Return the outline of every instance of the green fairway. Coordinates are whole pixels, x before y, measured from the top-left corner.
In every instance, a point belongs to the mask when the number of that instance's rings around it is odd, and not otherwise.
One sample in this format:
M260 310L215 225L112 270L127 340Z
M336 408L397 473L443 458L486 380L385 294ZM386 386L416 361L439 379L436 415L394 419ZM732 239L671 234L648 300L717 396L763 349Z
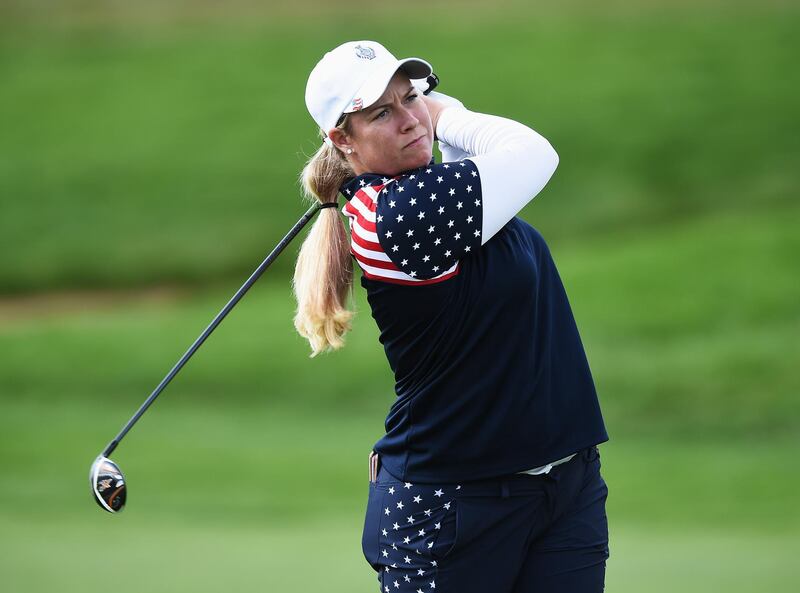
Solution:
M105 514L90 500L87 472L112 417L125 415L126 409L118 404L7 405L0 426L0 446L9 460L0 492L0 529L3 535L0 565L5 590L23 593L56 589L67 591L104 591L112 581L118 591L237 591L258 588L286 591L375 591L371 573L360 553L360 531L366 491L366 455L380 418L356 413L332 414L323 419L305 413L264 406L244 411L222 406L164 401L130 436L114 457L126 473L130 490L128 506L118 517ZM612 489L609 504L612 556L608 566L608 591L758 591L767 586L780 590L796 580L792 559L800 550L800 516L794 512L798 477L786 478L795 456L791 441L654 441L650 439L620 438L602 448L605 477ZM19 419L33 417L46 435L19 430ZM784 489L768 488L765 484L782 484Z
M302 100L307 72L324 51L347 39L379 39L399 56L418 55L434 63L442 88L474 108L518 119L550 138L561 159L553 180L521 214L546 237L568 293L595 378L611 441L601 447L612 541L606 589L610 593L797 591L800 544L797 455L800 450L800 266L800 111L796 42L800 10L781 1L615 2L425 2L369 7L312 0L278 6L244 0L122 3L94 0L12 2L0 5L0 443L0 593L306 591L378 593L373 574L361 556L360 533L367 488L367 456L394 396L394 382L358 279L355 324L344 350L311 360L307 343L293 331L290 279L299 237L196 355L114 454L129 482L128 507L117 517L100 511L89 495L88 466L238 287L307 208L298 197L297 173L319 142Z
M189 526L127 518L105 524L88 515L84 521L66 522L55 528L52 524L0 519L0 527L6 537L14 537L15 543L0 562L4 577L4 586L10 591L106 591L111 583L121 593L147 591L170 592L202 592L266 590L377 593L377 581L361 556L359 517L297 522L291 526L197 525ZM740 593L769 590L788 591L798 583L793 563L799 550L796 537L769 536L756 532L726 530L722 533L691 529L654 531L618 526L612 534L612 557L608 564L606 590L621 593L684 591L694 593L717 591Z

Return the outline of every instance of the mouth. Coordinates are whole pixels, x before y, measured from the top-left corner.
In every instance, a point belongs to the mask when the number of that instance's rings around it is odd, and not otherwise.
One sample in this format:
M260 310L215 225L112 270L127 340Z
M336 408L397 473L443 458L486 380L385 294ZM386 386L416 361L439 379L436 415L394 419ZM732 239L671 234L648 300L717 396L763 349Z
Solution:
M416 146L425 138L424 134L406 145L404 148L411 148Z

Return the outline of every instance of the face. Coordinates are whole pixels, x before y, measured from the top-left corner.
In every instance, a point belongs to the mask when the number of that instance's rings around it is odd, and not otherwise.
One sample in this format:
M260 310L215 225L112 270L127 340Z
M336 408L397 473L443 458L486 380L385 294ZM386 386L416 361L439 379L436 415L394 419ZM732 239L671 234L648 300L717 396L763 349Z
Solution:
M387 175L395 175L401 172L427 165L432 158L433 132L430 116L426 105L421 99L421 93L411 85L408 77L399 70L394 76L382 96L372 105L363 110L349 115L348 132L336 129L329 134L334 143L344 152L357 175L370 172ZM354 152L347 155L348 148Z

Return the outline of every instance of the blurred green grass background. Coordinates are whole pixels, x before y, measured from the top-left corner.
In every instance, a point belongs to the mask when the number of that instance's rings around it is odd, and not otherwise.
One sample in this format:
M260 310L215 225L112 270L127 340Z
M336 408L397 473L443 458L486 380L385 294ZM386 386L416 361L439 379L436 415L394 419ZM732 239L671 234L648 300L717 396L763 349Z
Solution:
M344 350L312 361L292 326L291 271L297 240L194 358L114 455L130 481L130 505L121 516L106 516L90 501L86 479L90 463L223 304L303 211L295 176L318 142L303 103L304 78L322 53L346 39L380 39L398 55L419 55L433 62L444 90L471 107L519 119L550 138L562 160L550 185L522 213L548 239L574 306L612 438L602 449L612 539L606 591L794 591L800 587L794 561L800 550L797 455L800 451L800 290L798 271L800 207L800 75L795 65L799 9L790 3L617 1L601 6L578 0L545 6L519 2L449 2L363 7L306 0L286 6L251 2L39 2L0 4L0 328L0 588L4 591L206 591L279 590L374 591L374 579L360 552L360 528L366 495L365 460L392 399L393 385L366 302L357 287L355 327Z

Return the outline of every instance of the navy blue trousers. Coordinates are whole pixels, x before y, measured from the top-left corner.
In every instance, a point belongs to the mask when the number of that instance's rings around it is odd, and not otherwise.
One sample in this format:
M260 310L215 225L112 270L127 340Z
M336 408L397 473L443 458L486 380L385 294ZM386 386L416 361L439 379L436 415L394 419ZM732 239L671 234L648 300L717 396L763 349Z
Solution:
M600 472L600 457L596 447L592 447L542 476L519 474L496 479L454 484L414 484L400 481L381 468L370 488L362 541L365 558L378 573L381 593L594 593L603 591L608 547L608 531L605 506L608 491Z

